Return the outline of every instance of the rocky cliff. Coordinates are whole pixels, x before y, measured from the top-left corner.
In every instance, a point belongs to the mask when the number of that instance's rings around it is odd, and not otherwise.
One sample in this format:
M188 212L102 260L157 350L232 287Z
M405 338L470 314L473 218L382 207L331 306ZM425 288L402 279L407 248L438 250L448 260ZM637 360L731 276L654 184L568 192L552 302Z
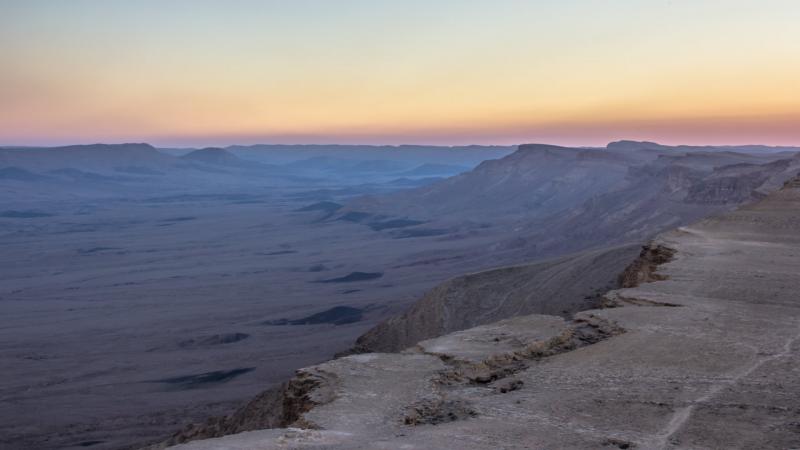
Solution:
M569 319L544 315L530 315L497 322L423 341L399 354L368 353L350 356L299 371L293 383L300 390L282 398L297 415L290 428L255 431L184 444L181 449L374 448L588 448L797 448L800 444L800 383L797 376L800 356L800 179L759 201L729 213L659 235L624 272L622 280L628 287L606 293L604 308L582 312Z
M539 253L563 254L566 249L579 253L534 264L498 269L454 278L436 287L403 314L383 322L360 337L351 352L400 351L422 340L511 317L529 314L570 315L597 305L593 299L595 295L621 286L616 284L617 278L638 249L628 245L585 251L586 247L641 241L664 229L690 223L713 213L727 211L739 205L761 199L800 171L800 157L796 156L761 164L745 162L726 164L732 161L755 159L750 155L699 153L661 156L656 162L630 168L627 177L628 188L597 194L583 204L531 226L531 234L520 241L533 242ZM627 162L633 157L604 151L569 149L546 146L522 146L520 151L506 159L536 157L535 163L541 163L541 157L623 161ZM486 162L485 167L508 167L505 160Z
M741 153L725 147L684 148L635 146L631 143L620 147L613 145L606 149L565 148L546 145L521 145L518 151L501 159L486 161L473 170L432 184L387 195L355 198L330 216L330 220L345 220L375 227L376 222L405 223L397 236L454 236L466 234L485 236L489 242L486 252L501 250L518 253L517 260L541 260L629 242L644 242L662 231L695 222L711 214L728 211L741 204L760 199L800 171L800 154L791 152Z
M608 249L596 250L533 264L496 269L458 277L441 284L429 292L405 313L381 323L360 337L352 351L356 353L371 352L397 352L414 345L423 340L512 317L534 314L562 315L570 318L573 313L599 306L599 296L610 290L618 287L618 275L635 256L640 245L625 245Z

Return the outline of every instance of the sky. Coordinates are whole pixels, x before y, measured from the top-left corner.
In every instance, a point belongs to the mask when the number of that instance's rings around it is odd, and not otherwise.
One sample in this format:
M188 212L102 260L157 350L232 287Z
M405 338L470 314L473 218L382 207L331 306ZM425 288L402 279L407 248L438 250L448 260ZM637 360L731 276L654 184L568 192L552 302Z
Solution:
M800 0L453 0L0 0L0 145L50 145L102 142L148 142L166 147L264 143L483 144L553 143L567 145L601 145L617 139L651 140L669 144L743 144L800 145Z

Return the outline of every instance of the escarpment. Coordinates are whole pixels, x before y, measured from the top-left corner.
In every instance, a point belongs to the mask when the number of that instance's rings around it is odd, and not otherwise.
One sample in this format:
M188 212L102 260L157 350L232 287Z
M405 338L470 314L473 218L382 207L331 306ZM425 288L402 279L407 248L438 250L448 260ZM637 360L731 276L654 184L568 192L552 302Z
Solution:
M421 190L395 194L413 203L433 201L452 208L451 199L474 199L476 195L458 195L451 184L481 186L473 177L480 174L503 182L481 191L482 196L498 188L506 195L513 185L514 199L529 199L523 192L550 192L565 184L564 179L585 178L588 173L608 170L614 182L602 189L594 185L583 187L581 195L571 198L579 205L523 227L523 243L534 246L541 255L574 253L534 264L491 270L454 278L434 288L401 315L387 319L359 337L352 348L338 355L377 351L396 352L430 338L511 317L529 314L550 314L568 317L577 312L599 306L605 291L660 279L652 267L669 260L674 251L658 244L640 255L631 266L626 267L635 256L633 247L623 243L647 241L659 232L693 222L763 198L800 171L800 155L785 155L766 163L752 156L734 153L716 154L707 152L655 154L556 148L551 146L530 145L507 157L482 164L475 171ZM603 242L607 249L586 251ZM491 204L503 204L495 197ZM516 240L504 243L515 247ZM560 192L547 198L560 198ZM537 205L537 214L545 209Z
M303 370L326 375L308 394L312 399L327 391L326 402L318 402L295 423L304 428L263 430L185 444L184 449L240 448L259 449L296 448L460 448L464 449L521 448L797 448L800 444L800 396L800 381L795 375L800 363L800 298L800 183L796 179L762 200L731 212L659 235L622 277L628 287L610 292L605 297L620 300L615 306L577 313L572 321L557 316L531 315L488 324L424 341L400 354L365 353L345 357Z
M576 312L599 306L606 291L618 287L618 276L641 247L637 244L592 251L534 264L496 269L455 278L435 288L418 302L408 313L381 324L359 340L355 348L343 355L376 351L419 353L439 358L446 363L446 370L439 375L441 383L471 383L484 384L506 378L509 374L526 368L531 361L578 348L624 332L613 324L595 318L571 319ZM328 371L318 372L312 368L302 370L290 381L260 394L246 405L229 416L211 418L206 423L187 426L164 442L148 447L152 449L261 429L296 427L315 428L315 424L305 422L300 414L332 398L331 388L336 382ZM480 353L485 359L468 361L461 356L472 352ZM412 415L406 420L416 423L430 420ZM542 337L543 328L555 331L552 336ZM308 396L318 387L323 395ZM370 350L366 348L367 341L379 348ZM535 313L556 314L562 317L548 315L530 316ZM496 386L496 390L508 390L508 386ZM477 342L485 342L487 347L482 349ZM469 340L469 350L462 345ZM464 353L457 353L460 346Z
M328 402L333 398L331 388L337 381L328 374L311 369L300 369L293 378L277 387L263 392L231 415L211 418L203 424L190 425L176 433L165 441L145 447L148 450L154 450L196 440L214 438L253 430L294 427L315 428L314 424L306 421L303 415L318 405Z
M618 283L621 288L630 288L638 286L643 283L661 280L664 280L663 276L656 273L656 269L661 265L671 261L676 251L663 245L651 243L643 247L639 255L618 277Z
M378 351L395 352L410 347L423 340L512 317L533 314L546 314L570 317L576 312L597 307L602 294L619 286L618 276L636 255L639 245L625 245L617 247L586 252L538 263L491 270L454 278L434 288L403 314L389 319L359 337L350 353L358 353Z

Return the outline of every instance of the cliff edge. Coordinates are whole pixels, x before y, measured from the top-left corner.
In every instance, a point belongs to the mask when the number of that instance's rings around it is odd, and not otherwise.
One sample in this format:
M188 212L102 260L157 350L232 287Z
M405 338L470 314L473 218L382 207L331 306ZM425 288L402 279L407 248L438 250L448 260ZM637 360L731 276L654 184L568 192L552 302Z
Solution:
M423 341L399 354L366 353L346 357L301 370L289 385L292 389L287 417L297 418L285 428L248 432L176 446L183 450L309 448L344 449L369 448L458 448L462 449L525 448L800 448L800 276L800 180L794 180L763 199L735 211L660 235L625 271L620 282L627 287L606 293L604 307L576 314L572 319L543 315L517 317Z

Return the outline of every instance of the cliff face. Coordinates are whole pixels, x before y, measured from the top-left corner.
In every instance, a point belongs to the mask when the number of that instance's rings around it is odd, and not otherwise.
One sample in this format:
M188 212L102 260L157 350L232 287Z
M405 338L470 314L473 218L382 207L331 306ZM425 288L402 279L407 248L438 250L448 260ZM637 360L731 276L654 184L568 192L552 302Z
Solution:
M581 207L559 215L550 223L537 224L535 234L529 239L543 252L563 253L564 248L579 251L590 243L611 244L636 241L652 235L670 225L675 227L761 198L800 171L800 158L781 159L765 164L741 163L710 167L716 163L747 156L734 154L730 157L701 153L658 158L659 162L632 169L628 175L629 188L595 196ZM638 281L617 277L635 256L632 246L589 251L537 264L492 270L455 278L437 286L402 315L388 319L359 337L351 353L378 351L395 352L413 345L422 340L511 317L529 314L569 315L598 305L592 298L597 294ZM602 151L553 148L545 146L522 147L519 152L505 159L554 158L594 159L629 162L619 155ZM485 162L483 170L511 170L505 160ZM649 256L657 259L668 255L670 249L654 249ZM692 169L684 165L698 163L708 171ZM642 274L645 279L658 279L656 274Z
M798 158L784 159L761 165L753 164L738 164L715 169L711 175L699 182L690 186L686 198L686 203L713 204L719 205L728 204L736 204L764 197L776 184L781 183L792 174L797 172Z
M299 371L299 377L312 376L320 382L307 384L300 396L314 401L288 429L263 430L185 444L184 449L363 448L587 448L797 448L800 444L800 381L796 375L800 357L800 180L796 180L760 201L730 213L660 235L624 273L626 288L606 294L606 308L578 313L571 321L556 316L529 315L474 328L424 341L400 354L363 354L346 357Z
M726 151L722 148L651 148L647 145L625 149L626 145L604 149L565 148L539 145L524 145L516 152L501 159L484 162L473 170L426 186L385 195L352 199L333 215L347 221L359 216L365 225L378 218L382 221L400 220L413 223L402 230L407 234L434 232L443 236L469 232L493 237L492 250L512 251L529 260L552 258L606 246L645 241L663 231L695 222L710 214L726 212L741 204L760 199L800 172L800 154L785 153L749 154Z
M534 314L544 314L570 316L579 311L589 309L599 304L599 295L617 287L617 276L636 255L639 245L629 245L586 252L540 263L496 269L455 278L437 286L416 303L408 312L379 324L358 339L352 352L397 352L414 345L423 340L512 317Z
M528 241L535 242L538 254L580 250L578 246L590 243L604 242L608 244L646 240L663 231L695 222L712 214L723 213L743 204L758 200L779 188L785 180L793 178L800 172L800 157L781 159L764 164L744 163L729 164L744 155L691 154L678 157L662 157L647 166L630 168L625 188L609 192L602 192L580 205L540 223L529 224L530 231L523 234Z
M623 187L628 168L654 159L653 155L642 155L635 153L615 153L600 149L587 150L546 145L521 145L517 151L500 159L484 161L473 170L438 182L431 185L386 196L360 198L348 203L344 211L364 211L374 214L415 217L425 219L443 219L447 221L484 218L524 217L528 219L546 216L580 203L600 192L606 192Z
M303 415L318 405L329 402L333 399L330 387L336 383L336 379L329 379L326 375L311 368L310 370L301 370L290 380L275 388L263 392L230 416L216 417L209 419L205 424L191 425L176 433L166 441L148 446L141 450L156 450L191 441L214 438L255 430L293 426L314 427L303 419Z

